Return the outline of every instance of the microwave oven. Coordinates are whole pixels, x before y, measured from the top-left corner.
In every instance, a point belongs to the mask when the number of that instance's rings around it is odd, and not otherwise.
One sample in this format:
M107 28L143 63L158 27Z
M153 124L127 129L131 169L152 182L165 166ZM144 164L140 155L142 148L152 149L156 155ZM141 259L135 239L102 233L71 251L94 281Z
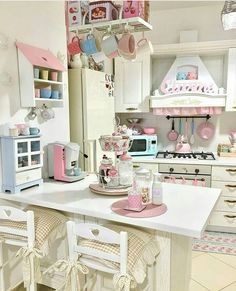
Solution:
M157 135L134 135L130 137L131 141L131 146L129 150L128 151L129 155L134 156L155 156L157 152Z

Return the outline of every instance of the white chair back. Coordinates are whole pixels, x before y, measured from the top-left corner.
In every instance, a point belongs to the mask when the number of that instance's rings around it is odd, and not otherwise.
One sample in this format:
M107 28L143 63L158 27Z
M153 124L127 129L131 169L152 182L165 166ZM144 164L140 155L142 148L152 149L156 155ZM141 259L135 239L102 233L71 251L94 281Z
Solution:
M25 211L9 206L0 206L0 220L7 220L15 222L25 222L26 224L26 228L24 229L17 229L13 227L9 226L1 226L1 222L0 225L0 233L13 234L25 238L27 242L29 247L33 247L34 246L35 236L34 215L33 211ZM10 244L23 246L24 245L22 242L22 238L19 238L19 243L16 238L12 239L8 239L4 242Z
M94 224L86 223L82 223L76 224L70 220L67 224L67 230L69 249L69 256L71 260L78 260L85 265L90 268L101 271L111 273L115 273L119 272L122 274L126 274L127 268L128 242L127 232L122 232L118 233L112 230L102 226ZM109 253L105 251L98 250L87 246L83 246L78 243L80 239L84 239L93 240L101 243L108 244L116 244L120 250L118 255ZM103 263L102 260L103 260L120 264L118 270L115 265ZM78 259L78 254L80 255Z

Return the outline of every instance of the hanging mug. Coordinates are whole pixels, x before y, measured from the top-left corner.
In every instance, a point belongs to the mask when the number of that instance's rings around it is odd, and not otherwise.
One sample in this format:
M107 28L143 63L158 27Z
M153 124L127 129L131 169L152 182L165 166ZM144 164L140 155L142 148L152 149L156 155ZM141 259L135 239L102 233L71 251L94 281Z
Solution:
M70 54L71 55L73 56L80 53L81 51L80 44L80 40L78 36L74 36L76 37L73 37L71 43L69 43L67 47L68 47L68 50Z
M105 33L102 38L102 41L101 46L102 50L106 56L110 59L117 57L119 55L118 52L118 40L117 36L113 34Z

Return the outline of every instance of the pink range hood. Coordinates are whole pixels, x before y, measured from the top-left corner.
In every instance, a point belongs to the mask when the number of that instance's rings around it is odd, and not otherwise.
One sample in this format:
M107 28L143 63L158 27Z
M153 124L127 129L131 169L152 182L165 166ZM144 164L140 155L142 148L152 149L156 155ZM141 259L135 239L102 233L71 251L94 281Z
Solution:
M219 88L216 84L202 61L200 57L196 55L197 56L181 56L177 57L162 82L159 88L154 92L159 92L155 96L151 96L151 100L150 104L153 109L153 113L157 115L187 115L220 114L225 104L225 99L226 95L223 88Z

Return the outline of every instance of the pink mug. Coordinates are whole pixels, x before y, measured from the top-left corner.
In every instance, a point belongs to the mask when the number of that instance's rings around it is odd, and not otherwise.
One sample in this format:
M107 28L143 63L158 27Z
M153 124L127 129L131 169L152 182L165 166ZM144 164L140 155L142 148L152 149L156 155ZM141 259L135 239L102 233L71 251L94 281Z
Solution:
M129 33L124 33L120 39L118 43L118 47L120 55L121 54L134 54L135 50L135 39L133 35Z

